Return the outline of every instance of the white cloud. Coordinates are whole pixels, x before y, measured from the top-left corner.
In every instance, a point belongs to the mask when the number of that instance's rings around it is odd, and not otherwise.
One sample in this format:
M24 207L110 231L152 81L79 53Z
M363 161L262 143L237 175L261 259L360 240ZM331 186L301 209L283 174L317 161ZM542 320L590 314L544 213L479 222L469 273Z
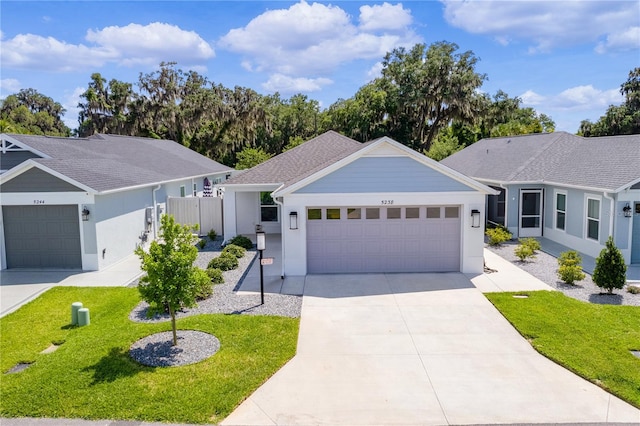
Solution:
M78 108L78 104L81 100L80 95L86 91L86 88L81 87L77 87L70 93L65 91L65 97L62 103L63 107L67 110L63 117L63 121L66 126L72 129L78 128L78 116L81 108Z
M314 90L320 78L329 78L332 72L341 65L358 60L381 59L385 53L399 46L410 46L423 40L413 32L410 26L412 19L410 11L403 8L401 4L393 5L386 3L374 6L361 6L359 23L337 6L301 1L286 9L269 10L251 20L246 26L231 30L219 40L219 47L242 54L242 67L250 71L269 73L271 77L264 87L278 87L286 78L296 82L293 87L310 87Z
M409 10L403 8L402 4L392 5L386 2L381 5L365 6L360 7L360 29L365 31L386 30L402 30L412 24L413 19Z
M368 80L372 80L382 76L383 65L382 62L376 62L369 70L367 73Z
M280 74L275 74L270 76L269 80L262 85L264 89L273 92L279 92L287 94L291 93L308 92L318 91L322 89L322 87L332 84L332 80L325 78L295 78Z
M3 40L0 58L4 67L38 69L58 71L75 71L100 67L108 63L130 66L140 64L156 65L162 61L175 61L187 65L197 65L216 55L212 47L194 32L183 30L176 26L162 23L154 23L144 26L133 23L124 27L107 27L101 30L89 30L85 37L89 44L70 44L54 38L31 34L19 34L8 40Z
M610 34L607 36L606 41L601 42L596 46L595 51L601 54L611 50L616 51L626 51L636 49L640 49L640 26L635 26L622 31Z
M543 96L538 94L531 90L527 90L526 92L519 96L522 100L523 104L533 106L541 105L547 99Z
M16 79L9 78L7 79L0 79L0 91L3 97L18 92L21 88L21 83Z
M583 110L596 109L604 112L609 105L616 104L620 104L624 99L618 89L601 90L593 87L592 85L582 85L569 88L559 93L554 94L542 95L530 90L528 90L519 96L522 100L525 106L539 107L543 113L546 109L565 110Z
M546 52L558 47L585 44L597 44L603 50L627 50L638 45L637 36L634 44L626 39L633 37L632 28L638 25L638 6L636 1L505 1L494 0L475 1L441 0L445 7L444 16L449 24L475 34L482 34L494 37L501 44L521 41L528 44L528 50L532 53ZM607 43L602 43L603 38L607 39Z

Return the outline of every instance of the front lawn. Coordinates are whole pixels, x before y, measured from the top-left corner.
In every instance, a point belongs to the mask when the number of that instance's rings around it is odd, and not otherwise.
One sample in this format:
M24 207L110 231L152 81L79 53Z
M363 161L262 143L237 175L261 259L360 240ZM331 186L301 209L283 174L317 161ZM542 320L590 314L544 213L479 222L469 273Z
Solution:
M266 316L216 315L198 315L178 320L178 329L190 329L211 333L219 339L221 348L213 357L199 363L180 367L151 368L139 365L128 356L128 349L132 343L149 334L170 330L170 323L136 323L128 320L128 314L140 299L136 288L93 288L59 287L47 292L34 301L0 320L0 417L56 417L98 419L113 419L197 423L219 422L295 354L299 319ZM84 327L70 327L70 306L78 300L90 309L91 325ZM5 374L11 367L24 362L34 362L27 369L19 373ZM40 354L53 342L65 342L52 354Z
M515 327L538 351L554 361L634 405L640 409L640 359L631 354L630 350L640 350L640 307L590 304L570 298L559 292L540 291L523 293L529 298L515 298L509 293L493 293L485 295Z

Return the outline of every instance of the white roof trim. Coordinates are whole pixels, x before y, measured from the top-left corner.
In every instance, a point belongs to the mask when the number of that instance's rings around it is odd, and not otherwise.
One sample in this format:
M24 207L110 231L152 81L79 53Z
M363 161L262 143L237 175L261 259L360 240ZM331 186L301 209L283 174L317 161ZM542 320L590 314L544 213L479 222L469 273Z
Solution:
M563 183L558 182L541 180L529 181L505 181L493 180L482 178L474 178L476 181L485 182L489 185L500 185L504 186L511 185L544 185L581 190L587 191L607 193L618 193L637 183L640 183L640 178L630 182L619 188L615 189L611 189L586 186Z
M499 192L446 166L427 157L386 136L366 145L352 154L297 182L283 189L274 191L273 196L278 197L294 192L331 173L363 157L383 144L388 144L395 148L400 150L407 156L455 180L464 184L477 191L496 196Z
M6 140L17 146L22 147L25 151L29 151L43 158L50 159L51 159L51 157L27 145L26 143L19 141L5 133L1 133L0 136L1 139Z

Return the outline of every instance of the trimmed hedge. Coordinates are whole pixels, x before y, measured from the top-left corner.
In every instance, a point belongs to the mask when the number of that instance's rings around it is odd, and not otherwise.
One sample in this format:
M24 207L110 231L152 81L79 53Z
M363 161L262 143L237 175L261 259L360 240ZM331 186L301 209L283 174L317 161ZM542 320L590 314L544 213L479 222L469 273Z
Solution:
M208 265L208 269L219 269L222 271L226 271L236 269L239 265L238 259L232 254L227 252L228 253L221 253L221 255L211 260Z
M246 251L246 249L240 246L233 244L228 244L222 251L222 253L229 253L233 255L237 258L241 258L245 255Z

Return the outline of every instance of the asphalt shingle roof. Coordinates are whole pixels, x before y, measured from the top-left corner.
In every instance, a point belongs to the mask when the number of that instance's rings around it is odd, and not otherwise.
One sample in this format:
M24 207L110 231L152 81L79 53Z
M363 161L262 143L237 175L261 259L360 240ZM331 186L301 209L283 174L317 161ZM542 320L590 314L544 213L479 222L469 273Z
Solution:
M611 191L615 191L640 179L640 135L617 136L586 138L563 132L539 134L483 139L443 160L443 164L476 179L498 182L546 182Z
M224 183L225 185L242 184L284 184L283 188L293 184L334 163L361 149L365 145L342 135L334 131L328 131L290 150L280 154L242 173L238 174Z
M99 192L119 189L136 186L141 186L219 173L230 172L232 169L199 154L173 141L146 138L99 134L86 138L68 138L11 134L11 137L50 157L32 160L68 177Z

